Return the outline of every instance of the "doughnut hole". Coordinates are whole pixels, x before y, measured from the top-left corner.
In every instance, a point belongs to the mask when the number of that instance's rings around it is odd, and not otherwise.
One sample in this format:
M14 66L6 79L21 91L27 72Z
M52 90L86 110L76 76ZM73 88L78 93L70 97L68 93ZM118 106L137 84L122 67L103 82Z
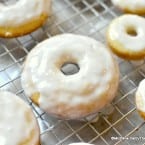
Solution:
M128 26L126 29L126 33L130 36L134 37L138 35L137 29L136 28L132 26Z
M79 72L80 68L78 64L73 62L68 62L64 63L61 67L61 72L65 75L71 75L75 74Z
M58 70L62 72L60 73L63 73L65 75L71 75L75 74L79 72L80 68L79 64L76 62L78 62L77 58L76 58L70 54L66 53L67 54L63 54L60 56L58 58L55 62L55 66L57 69Z

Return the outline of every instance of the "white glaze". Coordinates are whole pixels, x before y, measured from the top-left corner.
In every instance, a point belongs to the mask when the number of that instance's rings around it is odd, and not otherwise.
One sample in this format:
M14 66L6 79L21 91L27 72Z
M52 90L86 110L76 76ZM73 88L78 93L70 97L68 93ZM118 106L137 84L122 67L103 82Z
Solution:
M15 4L6 6L1 3L0 4L0 26L4 27L8 27L15 26L22 24L25 24L29 21L40 16L41 14L45 14L44 13L49 15L50 13L51 7L50 9L51 4L51 0L18 0Z
M62 34L64 35L59 35L51 38L39 44L28 54L22 75L21 79L22 85L26 94L30 97L36 92L40 92L39 106L46 111L49 110L55 106L60 103L68 104L69 106L74 107L81 104L87 104L93 101L97 103L95 110L97 110L104 106L107 102L102 102L102 103L95 101L100 99L101 95L109 89L109 83L114 79L115 88L111 92L113 95L116 90L116 87L118 76L112 55L104 45L91 38L83 36L71 34ZM80 70L77 74L67 76L62 73L59 68L55 65L57 60L61 62L60 57L66 53L67 58L71 61L70 56L76 59L76 63L78 63ZM81 95L87 87L95 87L96 89L89 94L85 95ZM106 97L109 101L115 96L108 93ZM70 114L72 117L74 114ZM77 111L75 115L77 116Z
M145 40L144 42L145 34L145 19L142 17L135 15L131 15L127 14L122 16L121 16L117 18L111 23L109 28L109 32L108 34L111 40L114 41L119 42L123 47L123 49L129 50L137 52L140 51L145 50ZM132 36L128 34L127 33L126 31L128 27L132 27L131 26L137 31L137 36Z
M29 137L30 133L32 130L37 128L37 124L33 114L31 111L29 106L25 103L17 96L9 92L6 92L0 91L0 145L18 145L23 142ZM29 145L35 145L39 138L39 131L37 132L35 132L35 138L32 138ZM28 123L28 122L26 119L26 113L28 113L29 112L31 116L32 121Z
M137 90L136 97L139 97L139 99L138 98L135 100L140 100L138 101L140 102L136 102L137 106L138 109L144 112L145 112L145 79L141 81L139 85Z
M145 0L112 0L113 4L123 9L129 9L133 11L137 10L138 9L145 9Z
M145 101L145 79L141 81L139 85L138 90L143 98L144 98L144 103Z

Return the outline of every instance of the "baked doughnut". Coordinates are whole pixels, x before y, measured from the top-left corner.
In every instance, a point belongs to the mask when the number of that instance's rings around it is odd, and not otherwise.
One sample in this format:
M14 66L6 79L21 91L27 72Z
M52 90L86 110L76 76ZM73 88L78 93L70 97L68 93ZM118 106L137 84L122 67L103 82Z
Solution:
M40 145L39 134L39 130L38 125L35 118L33 113L28 105L17 96L9 92L4 91L0 91L0 145Z
M127 13L130 13L142 15L145 14L145 1L143 0L112 0L112 3L116 6L122 10Z
M51 8L51 0L31 0L31 3L30 0L19 0L19 1L12 5L6 6L1 3L0 4L0 37L14 37L23 35L29 33L33 31L42 25L46 19L47 19L50 14Z
M21 79L22 85L27 96L29 96L35 104L37 104L41 108L48 113L64 119L76 119L84 117L97 111L103 107L113 99L118 85L118 65L117 65L108 49L102 44L90 38L83 36L72 34L63 34L51 38L39 44L29 53L24 65ZM65 75L61 70L62 66L69 63L76 64L79 68L79 72L71 75Z
M136 99L136 106L138 111L141 116L145 119L145 79L141 81L138 88L137 89L135 97Z
M132 60L139 59L143 59L145 56L145 20L143 17L135 15L127 14L124 15L119 17L112 21L108 29L107 36L107 40L110 47L113 51L115 53L119 56L124 58L127 59L134 59Z

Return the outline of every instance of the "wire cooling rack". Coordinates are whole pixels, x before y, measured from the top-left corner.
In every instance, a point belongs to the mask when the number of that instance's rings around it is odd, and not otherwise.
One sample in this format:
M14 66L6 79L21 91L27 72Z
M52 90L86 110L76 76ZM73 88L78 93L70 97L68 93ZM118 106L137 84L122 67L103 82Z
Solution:
M44 24L45 25L29 35L28 35L14 39L0 39L0 89L4 90L8 90L18 95L30 104L35 113L39 123L41 131L42 145L67 145L73 142L88 142L97 145L112 145L116 144L123 145L140 145L145 143L145 125L143 119L140 118L138 114L135 106L134 95L137 87L139 83L145 76L145 62L144 60L136 62L137 61L128 61L115 57L119 63L120 71L120 83L118 91L116 97L111 104L107 106L99 113L88 118L76 121L67 121L59 120L48 115L28 101L22 89L20 81L22 66L26 56L33 47L37 44L45 39L54 35L67 32L86 35L94 38L106 44L105 37L106 29L111 20L120 15L122 13L113 6L110 0L53 0L53 10L52 17ZM8 5L8 3L17 0L0 0Z

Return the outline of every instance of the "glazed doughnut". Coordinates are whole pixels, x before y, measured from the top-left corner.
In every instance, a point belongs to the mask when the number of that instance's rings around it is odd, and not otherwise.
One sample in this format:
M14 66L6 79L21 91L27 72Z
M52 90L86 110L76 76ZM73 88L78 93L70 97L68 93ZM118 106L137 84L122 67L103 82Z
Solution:
M135 97L136 99L136 106L138 111L141 116L145 119L145 79L141 81L138 88L137 89Z
M143 0L112 0L112 3L116 6L124 11L124 12L129 13L138 14L142 15L145 14L145 1Z
M124 15L119 17L112 21L108 29L107 36L107 40L110 47L113 51L114 52L119 56L126 59L134 59L132 60L139 59L143 59L145 56L145 40L144 42L145 34L145 20L143 17L135 15L127 14Z
M22 85L27 96L29 96L35 104L37 104L41 108L48 113L64 119L75 119L84 117L97 111L103 107L113 99L118 85L118 66L114 60L109 50L102 44L95 40L88 37L72 34L63 34L51 38L39 44L29 53L24 65L21 79ZM61 70L61 66L68 63L73 63L79 65L79 72L72 75L65 75Z
M42 25L46 19L47 19L50 14L51 8L51 0L31 0L31 3L30 0L19 0L19 1L12 5L6 6L1 3L0 4L0 37L14 37L23 35L29 33L33 31Z
M4 91L0 91L0 145L40 145L39 128L33 113L28 105L17 96L9 92Z

